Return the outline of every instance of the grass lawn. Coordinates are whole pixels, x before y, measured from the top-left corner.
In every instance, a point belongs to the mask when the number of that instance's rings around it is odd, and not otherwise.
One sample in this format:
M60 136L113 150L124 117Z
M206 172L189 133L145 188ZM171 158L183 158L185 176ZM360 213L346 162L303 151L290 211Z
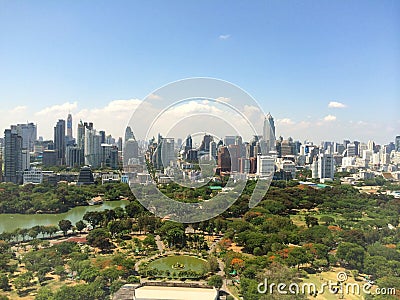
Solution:
M344 297L340 299L341 294L334 294L329 291L329 286L325 287L323 295L319 293L317 297L311 296L307 297L310 299L325 300L332 300L341 299L352 300L363 299L363 296L365 296L362 291L362 287L365 281L355 281L352 275L348 275L346 283L357 283L360 287L360 295L352 293L352 289L350 287L349 293L345 293L346 290L343 286ZM310 274L307 278L303 279L303 283L314 283L318 290L322 290L321 286L325 283L329 284L329 282L336 283L337 281L337 274L340 272L345 272L345 268L334 268L332 271L320 273L321 274Z

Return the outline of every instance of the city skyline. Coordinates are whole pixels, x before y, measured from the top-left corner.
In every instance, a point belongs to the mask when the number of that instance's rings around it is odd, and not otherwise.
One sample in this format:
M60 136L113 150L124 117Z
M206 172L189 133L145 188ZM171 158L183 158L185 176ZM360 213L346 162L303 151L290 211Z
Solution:
M44 128L40 127L41 122L33 122L29 120L25 122L14 122L10 123L0 130L4 133L4 130L10 128L10 126L15 126L15 124L22 125L26 125L35 124L35 133L39 139L40 136L44 140L54 140L54 127L58 120L62 120L67 121L69 116L73 117L72 128L72 135L75 139L78 134L78 124L82 121L89 121L96 124L96 128L100 131L104 130L108 134L115 138L124 137L126 128L129 127L129 124L119 125L124 127L122 131L110 130L101 124L113 123L111 117L107 122L101 122L98 117L94 116L92 119L88 118L83 118L85 119L75 117L70 111L63 118L61 113L58 114L60 117L53 120L48 118L45 120L52 125ZM325 142L343 142L344 140L357 141L365 143L372 141L380 145L385 145L395 141L395 137L400 136L400 130L392 136L388 136L380 140L374 139L373 136L364 135L366 138L361 138L355 135L349 135L335 138L331 139L321 139L311 136L305 136L303 139L298 136L291 134L289 130L287 135L282 134L282 129L279 127L283 126L281 120L274 117L271 113L267 113L264 117L272 116L273 120L277 123L275 137L277 141L281 136L286 140L289 138L302 142L311 142L315 144L319 144ZM185 136L170 136L177 138L185 138ZM48 135L43 135L42 132L48 132ZM261 128L259 132L263 133L263 128ZM93 119L94 119L100 122L92 122ZM288 123L284 119L283 123ZM187 134L192 134L189 130ZM67 133L65 137L69 137Z
M364 2L334 2L322 1L318 3L269 2L235 3L226 4L219 2L186 3L157 1L149 3L122 1L120 5L96 4L92 2L72 4L66 1L32 3L11 1L1 3L0 18L0 62L2 66L0 77L1 129L7 128L9 124L29 122L37 123L41 135L48 138L52 135L53 122L48 116L65 119L68 113L73 113L75 120L91 120L115 136L121 137L135 106L155 89L172 81L195 76L204 76L224 79L240 86L255 97L265 113L270 112L276 119L277 135L292 136L298 139L332 140L353 139L367 140L372 139L382 144L399 134L400 122L396 114L400 104L400 93L398 85L400 77L399 9L400 3L396 1Z

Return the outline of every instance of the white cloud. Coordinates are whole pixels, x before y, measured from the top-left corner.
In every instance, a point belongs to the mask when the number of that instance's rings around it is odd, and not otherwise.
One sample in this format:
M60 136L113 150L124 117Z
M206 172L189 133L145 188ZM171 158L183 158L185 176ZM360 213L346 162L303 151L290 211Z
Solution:
M25 112L27 110L27 106L17 106L8 112L11 114L19 114Z
M147 99L152 100L161 100L162 98L162 97L156 94L150 94L147 98Z
M221 34L220 36L219 34L219 39L222 40L226 40L230 38L232 36L229 34Z
M106 134L110 134L117 138L118 137L123 135L125 128L133 113L142 101L138 99L130 99L128 100L113 100L103 107L91 109L83 109L77 112L73 117L76 121L73 122L76 123L80 120L88 122L94 122L94 127L98 130L105 130Z
M348 106L343 103L335 101L331 101L330 103L329 101L328 107L331 108L345 108Z
M77 109L78 105L76 101L72 103L68 102L63 103L63 104L46 107L39 111L34 114L38 116L54 115L59 114L61 113L66 114Z
M291 125L295 124L295 122L289 118L285 118L281 119L277 119L277 123L280 125Z
M332 115L329 115L325 116L323 120L328 122L335 121L337 119L336 116Z

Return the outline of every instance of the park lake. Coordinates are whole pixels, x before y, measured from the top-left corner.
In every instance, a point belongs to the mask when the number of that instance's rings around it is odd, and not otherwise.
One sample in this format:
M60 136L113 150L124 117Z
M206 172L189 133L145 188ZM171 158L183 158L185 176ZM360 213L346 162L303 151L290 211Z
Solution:
M0 233L5 232L11 232L18 228L30 228L37 225L53 225L57 226L59 221L63 219L67 219L71 221L73 225L78 221L82 219L85 213L89 211L102 211L108 209L114 209L118 207L124 207L130 202L126 200L120 200L118 201L105 201L102 205L83 206L79 206L72 208L68 211L64 213L54 214L0 214Z

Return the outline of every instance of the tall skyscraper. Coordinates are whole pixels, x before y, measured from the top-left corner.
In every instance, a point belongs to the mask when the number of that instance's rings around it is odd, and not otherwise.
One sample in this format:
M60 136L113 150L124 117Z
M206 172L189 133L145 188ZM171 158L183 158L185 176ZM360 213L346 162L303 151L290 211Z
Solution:
M236 136L225 136L224 141L224 145L227 147L231 145L235 145L236 140Z
M22 175L23 169L22 144L22 138L17 132L15 128L13 129L6 129L4 132L4 181L18 184L22 183L23 173Z
M263 138L266 144L267 149L267 152L274 150L275 150L275 127L274 120L271 114L269 113L268 113L264 120L263 133Z
M125 137L124 142L126 142L130 139L135 139L134 134L130 126L127 126L125 132Z
M187 139L186 137L185 146L185 150L186 154L190 149L191 151L193 144L191 143L193 143L191 135L188 135Z
M85 126L84 143L84 148L85 164L88 165L92 166L93 168L97 168L100 166L101 162L101 155L102 151L101 146L101 142L102 136L96 133L96 130L93 129L93 123L88 123L92 125L90 126Z
M228 148L229 147L223 146L219 149L217 157L218 171L219 172L230 172L231 170L231 163L230 154Z
M34 144L37 139L37 128L35 124L33 123L27 123L25 124L17 124L16 127L17 134L22 137L22 147L30 152L34 152Z
M176 160L174 151L175 149L174 138L162 138L161 145L160 143L161 149L161 154L162 164L164 168L171 165L172 162L175 166L175 162Z
M72 115L70 114L68 114L67 121L67 135L68 141L72 141L73 140L72 125Z
M59 119L55 127L54 128L54 143L55 149L57 152L57 164L60 165L65 165L66 142L65 135L66 130L65 125L65 120Z
M211 158L212 156L212 158L216 159L217 155L217 145L215 141L211 141L209 144L209 154Z
M101 141L102 145L104 143L106 143L106 135L104 130L100 130L102 131L99 131L99 135L101 136Z
M138 152L139 146L138 148L138 143L135 139L131 138L125 142L125 144L123 154L123 162L125 166L129 164L135 164L133 159L138 159Z
M208 152L210 151L209 146L211 141L213 141L213 137L210 135L205 134L203 138L203 140L200 146L200 151Z
M83 150L80 148L76 146L68 146L66 149L66 165L70 167L79 167L83 165L84 163L84 159Z
M85 128L83 123L81 120L78 124L77 131L77 140L76 142L78 147L82 149L83 149L84 141Z

